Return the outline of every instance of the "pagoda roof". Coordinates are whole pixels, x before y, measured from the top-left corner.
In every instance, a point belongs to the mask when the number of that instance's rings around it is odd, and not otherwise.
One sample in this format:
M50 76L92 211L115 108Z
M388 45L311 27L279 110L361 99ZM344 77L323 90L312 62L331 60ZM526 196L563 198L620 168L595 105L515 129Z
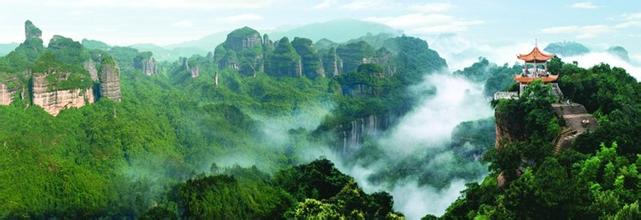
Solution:
M515 76L515 80L519 82L519 83L528 84L538 79L540 79L545 83L555 82L558 78L558 75L549 75L541 77L533 77L525 76L520 74Z
M534 47L532 51L530 53L526 54L521 54L517 56L517 58L524 61L528 63L535 62L539 63L538 62L542 63L547 61L555 56L556 55L550 54L548 54L544 53L537 48L539 47Z

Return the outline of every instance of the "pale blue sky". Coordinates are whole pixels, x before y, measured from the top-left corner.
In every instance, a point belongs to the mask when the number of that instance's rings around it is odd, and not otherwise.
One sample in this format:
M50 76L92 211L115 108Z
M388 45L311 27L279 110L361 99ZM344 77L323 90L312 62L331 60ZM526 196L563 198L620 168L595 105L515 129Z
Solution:
M488 47L526 42L532 45L535 38L544 43L562 40L576 40L595 48L605 48L612 45L621 45L629 49L636 58L641 50L641 9L641 0L627 0L557 1L551 0L527 1L489 0L436 1L332 0L239 0L231 1L213 0L3 0L0 4L0 42L20 42L23 38L23 20L30 19L44 30L45 39L54 34L69 36L75 39L87 38L98 39L114 44L151 43L163 45L195 39L216 32L227 31L245 25L263 30L342 18L352 18L380 22L402 30L407 34L419 36L429 40L443 34L454 34L456 40L465 45L476 45Z

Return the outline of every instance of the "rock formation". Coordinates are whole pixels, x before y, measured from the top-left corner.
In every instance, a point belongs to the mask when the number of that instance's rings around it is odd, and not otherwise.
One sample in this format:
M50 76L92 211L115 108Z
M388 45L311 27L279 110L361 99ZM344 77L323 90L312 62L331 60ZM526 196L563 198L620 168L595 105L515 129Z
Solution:
M335 46L333 47L328 50L326 54L323 55L322 60L325 74L330 77L340 75L343 68L343 63L339 56L337 55Z
M111 57L106 57L102 62L99 75L100 83L100 89L99 93L101 98L106 98L117 102L121 101L120 76L120 72L119 68L115 63Z
M371 115L351 121L351 122L345 125L340 125L338 129L340 130L339 136L341 140L340 146L342 146L341 150L343 154L347 154L355 152L360 149L361 146L365 137L377 135L380 132L385 130L389 128L396 122L398 118L390 113L385 115Z
M562 131L554 141L556 153L562 148L565 148L571 146L572 142L580 135L590 130L594 129L598 126L596 119L593 115L589 114L583 105L575 103L555 103L557 104L552 104L552 108L557 116L559 118L563 120L565 125Z
M310 78L323 77L325 76L325 72L323 68L321 60L317 50L315 49L311 40L304 38L300 38L296 37L291 43L294 48L301 58L302 68L302 74Z
M93 92L92 88L83 89L83 88L63 90L57 90L48 87L47 74L34 74L33 78L32 99L33 104L41 107L50 114L55 116L62 110L68 108L77 108L94 102Z
M150 57L150 58L143 61L143 63L142 70L144 74L149 75L149 76L154 75L157 73L156 62L154 58L152 57Z
M42 31L38 28L29 20L28 19L25 23L25 32L26 40L35 39L41 39L42 33Z
M0 83L0 105L9 105L12 103L13 99L12 100L13 93L9 91L7 85Z
M232 32L228 35L225 44L225 48L235 51L241 51L247 49L255 48L262 45L263 40L262 39L259 32L251 28L247 27L243 27Z
M191 76L193 78L197 78L199 75L200 68L197 66L190 68Z
M343 69L340 71L343 73L349 73L357 70L358 66L365 63L370 63L370 60L372 60L375 54L375 51L370 45L363 41L359 41L357 42L351 43L339 46L336 50L337 55L342 59L343 63Z
M287 37L283 37L282 39L278 41L272 54L270 55L268 68L266 71L268 74L276 76L289 76L298 77L302 76L302 66L301 57L298 55Z
M156 60L153 58L153 54L150 52L142 52L134 58L134 63L133 61L134 68L135 68L143 72L144 74L149 76L157 74L158 72Z
M262 44L263 46L263 39L257 31L248 27L243 27L243 28L235 30L228 35L224 43L216 47L214 57L215 60L221 69L230 68L238 71L244 75L253 75L257 72L263 71L264 62Z
M94 81L98 80L98 71L96 67L96 63L91 59L88 60L83 63L83 65L84 69L89 72L91 79Z

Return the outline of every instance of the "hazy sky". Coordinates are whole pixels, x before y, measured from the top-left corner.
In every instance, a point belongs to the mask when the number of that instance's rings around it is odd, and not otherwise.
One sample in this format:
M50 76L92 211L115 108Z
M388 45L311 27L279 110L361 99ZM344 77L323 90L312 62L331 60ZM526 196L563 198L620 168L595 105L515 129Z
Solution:
M102 40L114 44L153 43L163 45L195 39L215 32L228 31L234 28L246 25L263 30L342 18L356 18L384 23L413 35L429 38L441 34L455 34L463 40L485 45L527 42L532 44L536 37L541 42L564 40L576 40L598 48L621 44L633 52L641 52L641 9L641 0L615 0L571 1L541 0L532 2L509 0L416 1L412 0L395 1L371 0L238 0L231 1L217 0L0 0L0 42L20 42L23 38L23 21L29 18L42 29L46 38L54 34L69 36L75 39L89 38Z

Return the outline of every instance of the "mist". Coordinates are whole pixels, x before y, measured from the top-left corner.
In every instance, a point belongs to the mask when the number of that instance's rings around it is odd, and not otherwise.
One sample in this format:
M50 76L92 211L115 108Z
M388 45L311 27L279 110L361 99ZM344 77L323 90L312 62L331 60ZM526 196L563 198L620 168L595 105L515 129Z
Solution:
M355 178L359 185L368 193L387 191L393 196L395 210L401 212L409 219L419 219L427 214L442 215L447 207L460 196L460 192L465 188L465 183L480 180L487 172L487 168L477 160L460 158L450 146L452 130L462 122L483 119L493 116L493 111L483 93L483 86L448 73L435 73L425 77L421 83L409 89L409 92L420 98L419 105L400 119L396 126L383 132L373 140L376 149L367 149L374 151L378 150L384 152L381 157L374 159L345 157L333 151L328 147L305 151L304 158L312 161L320 156L332 160L341 171ZM396 167L413 170L396 179L387 177L395 172ZM432 185L428 182L438 182L445 180L445 184Z
M590 68L601 63L605 63L611 66L624 68L629 74L637 79L637 81L641 79L641 66L628 62L624 60L617 56L611 54L607 52L593 52L582 55L567 57L560 57L566 62L577 61L579 66L583 68Z

